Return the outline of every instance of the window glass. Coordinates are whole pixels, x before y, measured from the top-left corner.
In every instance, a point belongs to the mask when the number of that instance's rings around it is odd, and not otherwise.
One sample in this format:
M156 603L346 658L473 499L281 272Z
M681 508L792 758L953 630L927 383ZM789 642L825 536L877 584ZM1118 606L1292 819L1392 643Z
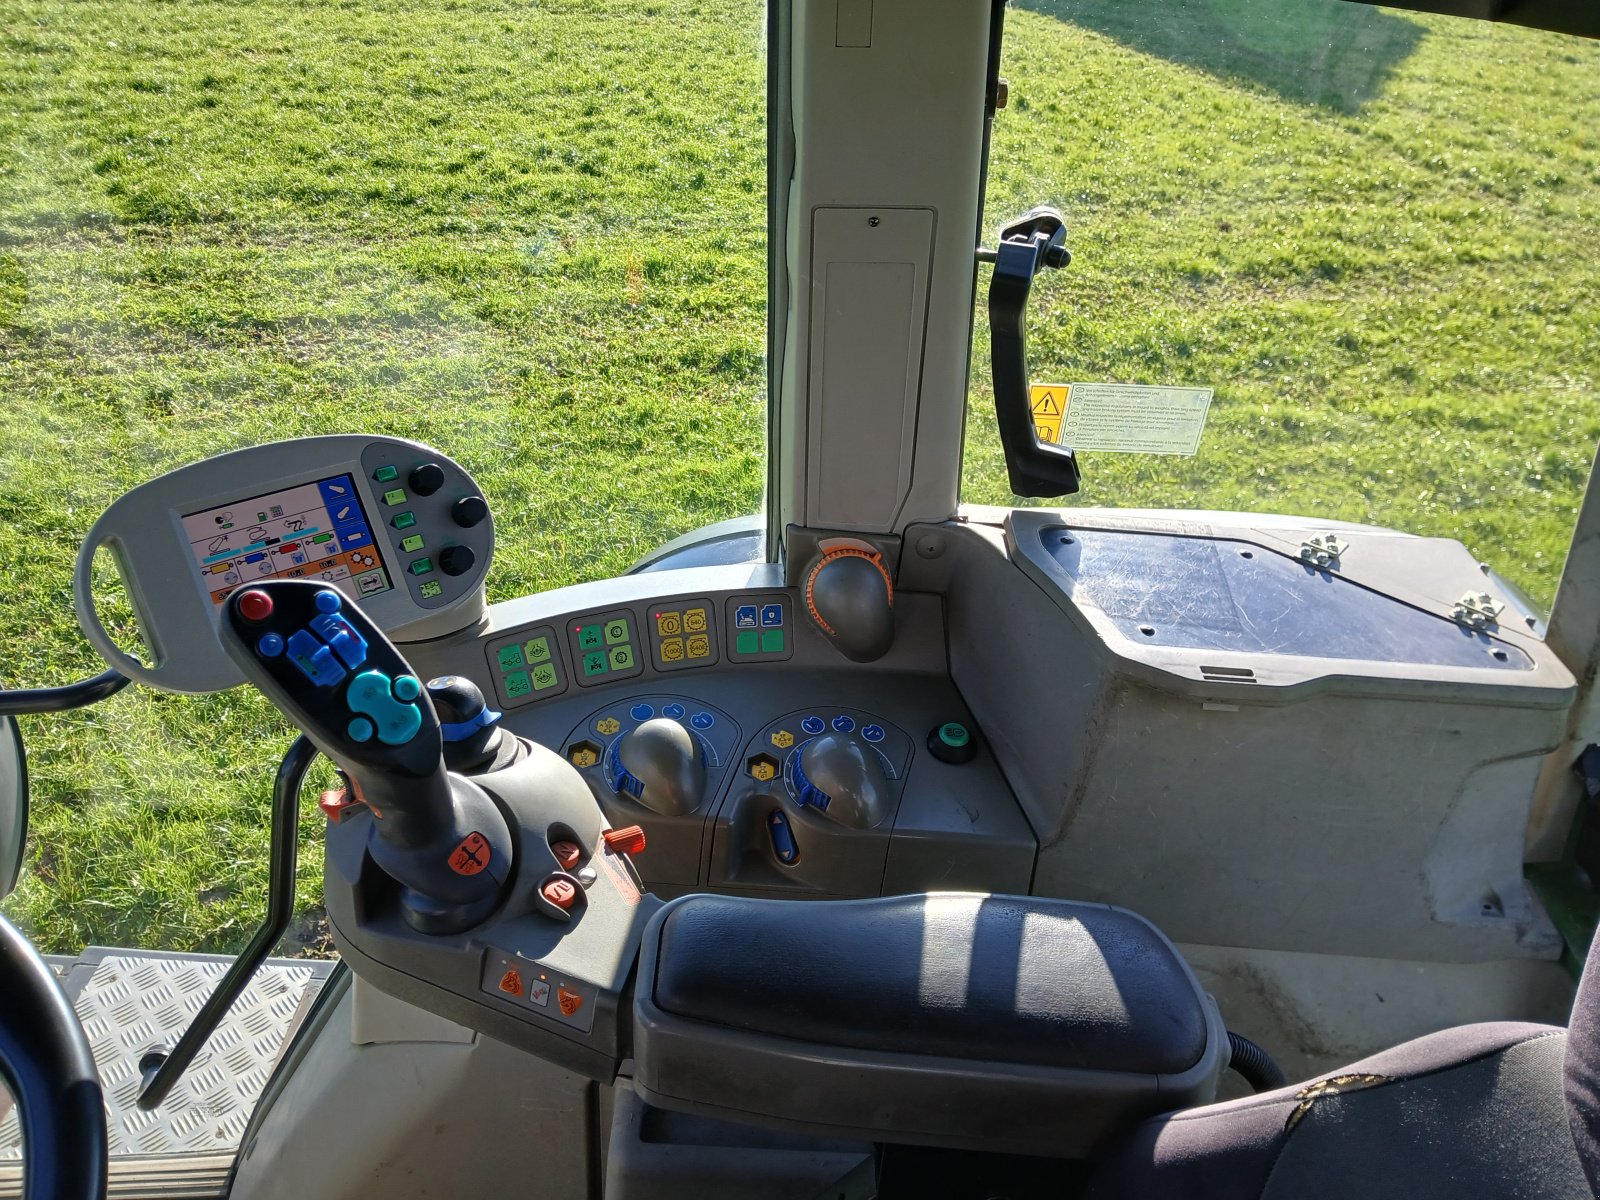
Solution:
M11 687L61 682L102 669L77 632L68 580L79 541L101 510L124 491L173 467L237 447L311 434L370 430L438 446L474 474L494 507L499 544L489 586L491 601L619 572L656 545L703 524L760 510L765 473L765 9L754 0L673 4L586 0L510 4L478 0L391 0L368 4L60 2L18 0L0 32L0 680ZM48 951L89 943L225 950L240 947L264 912L268 797L290 729L249 689L198 699L132 689L90 712L23 721L34 774L33 828L24 883L6 906ZM309 820L303 834L301 944L326 945L317 915L320 838Z
M1084 491L1066 504L1281 512L1365 522L1427 535L1456 537L1546 606L1552 597L1600 429L1596 387L1600 347L1600 43L1523 28L1328 0L1025 0L1008 8L1002 70L1011 96L995 127L985 229L1045 202L1066 214L1074 263L1037 279L1028 315L1031 380L1185 386L1214 389L1205 435L1194 457L1083 451ZM989 387L988 335L980 304L963 499L1011 504Z

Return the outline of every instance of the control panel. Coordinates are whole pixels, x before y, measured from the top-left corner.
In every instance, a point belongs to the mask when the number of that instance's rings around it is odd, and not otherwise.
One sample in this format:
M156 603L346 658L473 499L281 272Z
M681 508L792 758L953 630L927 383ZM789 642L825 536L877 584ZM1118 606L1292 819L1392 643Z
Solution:
M612 825L639 825L652 848L638 865L650 889L665 896L702 888L769 896L862 896L916 888L965 887L1027 891L1037 845L988 748L944 673L925 671L943 655L942 613L931 596L898 597L896 637L883 658L866 665L851 662L806 619L799 589L765 585L652 593L650 577L570 588L559 599L594 597L601 602L571 610L536 607L523 620L503 621L481 640L481 677L510 728L557 751L577 771Z
M139 682L175 692L211 692L237 685L244 677L223 651L215 633L222 607L239 589L276 580L309 580L327 584L362 607L386 634L403 639L440 636L476 623L485 609L483 583L493 554L493 522L481 490L461 467L427 446L394 438L343 435L282 442L224 454L168 473L128 493L112 505L91 528L78 557L74 578L75 603L85 635L110 665ZM94 606L93 564L99 550L108 549L122 578L153 661L144 664L116 646Z

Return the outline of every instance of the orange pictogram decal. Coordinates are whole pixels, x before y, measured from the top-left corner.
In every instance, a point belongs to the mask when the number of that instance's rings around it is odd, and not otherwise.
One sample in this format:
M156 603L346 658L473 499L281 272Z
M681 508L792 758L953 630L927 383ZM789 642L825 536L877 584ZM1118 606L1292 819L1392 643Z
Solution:
M515 996L522 996L524 991L524 984L520 972L515 968L509 968L500 979L498 987L501 991Z
M583 1003L583 997L579 994L562 987L557 990L558 1005L562 1014L569 1017L575 1014Z
M485 869L490 863L492 856L492 849L484 836L478 832L472 832L453 851L448 861L449 868L456 873L465 876L475 875Z

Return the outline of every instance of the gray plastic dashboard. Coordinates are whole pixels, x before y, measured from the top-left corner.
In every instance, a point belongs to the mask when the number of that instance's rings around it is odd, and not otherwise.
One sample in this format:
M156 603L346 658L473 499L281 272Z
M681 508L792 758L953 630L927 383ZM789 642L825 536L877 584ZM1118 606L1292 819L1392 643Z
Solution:
M758 896L860 897L941 888L1028 892L1037 843L970 711L948 677L943 606L936 596L908 594L896 598L894 647L874 664L850 663L803 618L776 565L748 564L656 572L571 587L491 606L486 628L405 647L421 671L466 673L505 713L505 726L564 755L584 776L613 826L641 825L650 847L634 860L646 882L663 897L704 889ZM644 721L665 716L686 725L700 741L707 762L706 793L690 813L663 816L616 792L606 781L606 763L618 741ZM858 738L880 758L892 804L886 818L866 828L849 828L798 802L793 768L809 739L835 732ZM977 731L981 750L971 762L950 765L929 753L929 734L952 720ZM786 857L771 828L779 816L795 851Z

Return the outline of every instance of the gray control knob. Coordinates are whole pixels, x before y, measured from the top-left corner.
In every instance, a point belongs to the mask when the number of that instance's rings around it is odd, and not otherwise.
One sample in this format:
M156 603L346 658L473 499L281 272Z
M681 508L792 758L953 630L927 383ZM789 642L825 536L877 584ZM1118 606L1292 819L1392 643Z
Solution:
M682 815L695 811L704 795L706 777L705 764L698 741L682 724L666 718L655 718L646 721L623 736L613 750L607 774L614 790L663 815Z
M890 799L882 767L874 751L855 738L831 733L817 737L805 746L793 774L799 805L813 808L831 820L851 828L869 828L878 824L888 813Z

